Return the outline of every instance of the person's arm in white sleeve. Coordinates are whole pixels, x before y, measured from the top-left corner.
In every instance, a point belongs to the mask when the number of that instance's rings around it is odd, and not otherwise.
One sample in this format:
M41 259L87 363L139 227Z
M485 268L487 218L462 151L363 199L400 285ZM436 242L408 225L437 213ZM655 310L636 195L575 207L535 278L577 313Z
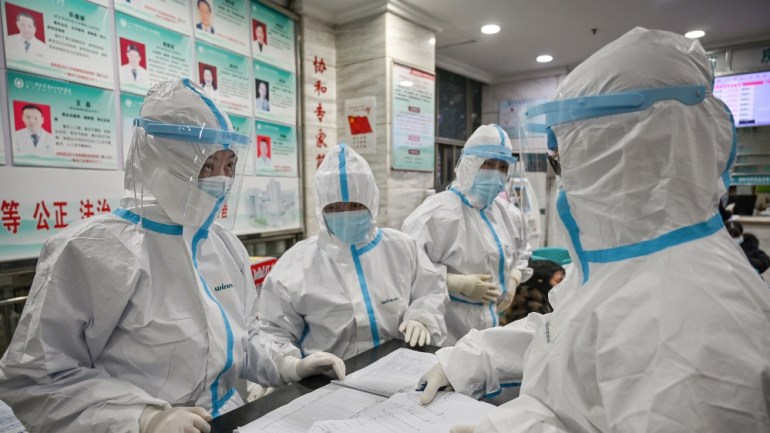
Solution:
M153 397L132 383L112 376L94 363L107 343L140 280L150 277L141 269L140 261L116 239L95 240L85 236L71 240L53 239L43 248L32 288L12 341L0 364L0 397L13 408L17 416L30 431L45 433L97 431L139 431L139 417L148 405L163 409L170 407L167 402ZM94 254L93 251L114 251L111 255ZM95 242L104 242L103 247Z
M447 335L446 324L444 318L446 306L449 300L446 287L445 277L431 262L425 253L416 243L412 243L415 260L412 275L412 285L409 306L404 318L405 322L411 320L419 322L427 328L430 333L430 345L442 345Z
M480 423L473 427L472 433L529 433L533 432L544 433L569 433L568 429L561 422L551 409L535 398L525 394L490 411L481 419Z
M270 279L268 275L263 285L261 297L257 298L257 293L247 261L247 269L243 272L247 280L246 285L248 293L246 303L247 308L246 317L248 324L250 343L247 350L246 363L240 376L253 382L267 386L279 386L288 382L280 376L279 365L284 356L301 357L301 352L294 344L295 339L285 330L276 326L272 320L278 321L284 312L290 312L291 318L302 320L293 310L289 302L276 293L277 284Z
M420 380L427 383L423 400L423 404L429 403L440 386L451 385L455 391L477 398L495 395L503 386L519 386L523 373L524 355L536 331L547 316L532 313L525 318L503 327L488 328L482 331L472 330L453 347L440 349L436 354L440 363Z

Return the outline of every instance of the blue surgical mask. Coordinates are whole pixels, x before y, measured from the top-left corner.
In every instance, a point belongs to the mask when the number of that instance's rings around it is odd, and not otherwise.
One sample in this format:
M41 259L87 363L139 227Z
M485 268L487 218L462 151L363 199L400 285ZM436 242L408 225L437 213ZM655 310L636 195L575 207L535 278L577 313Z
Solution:
M498 170L490 169L480 169L475 176L471 187L469 193L472 196L485 206L489 206L499 194L503 191L505 182L505 174L504 174Z
M198 179L198 188L216 198L219 198L225 195L229 192L232 182L232 178L228 176L213 176L209 177Z
M324 217L327 227L331 233L343 242L347 244L356 244L366 239L372 224L371 213L367 210L358 210L354 211L337 212L329 213L324 213Z

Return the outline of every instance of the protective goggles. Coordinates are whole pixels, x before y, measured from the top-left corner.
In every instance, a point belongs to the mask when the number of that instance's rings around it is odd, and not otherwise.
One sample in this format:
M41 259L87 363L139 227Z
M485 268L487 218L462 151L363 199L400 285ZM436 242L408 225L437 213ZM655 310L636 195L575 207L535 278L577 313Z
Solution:
M517 163L517 158L512 155L512 150L502 145L480 145L482 146L477 146L467 149L463 149L461 155L464 156L469 155L478 156L485 159L496 159L504 161L511 165Z
M143 128L148 135L163 138L184 141L190 141L208 144L215 144L222 145L225 149L229 149L231 145L245 145L250 143L250 137L236 132L189 125L179 125L163 123L143 118L135 118L133 125Z
M695 105L702 102L707 95L706 87L702 85L671 87L647 89L574 98L544 103L530 108L524 113L524 122L527 132L546 134L548 149L552 151L558 149L556 137L551 128L554 125L592 118L641 111L645 110L657 102L664 100L676 100L687 105Z

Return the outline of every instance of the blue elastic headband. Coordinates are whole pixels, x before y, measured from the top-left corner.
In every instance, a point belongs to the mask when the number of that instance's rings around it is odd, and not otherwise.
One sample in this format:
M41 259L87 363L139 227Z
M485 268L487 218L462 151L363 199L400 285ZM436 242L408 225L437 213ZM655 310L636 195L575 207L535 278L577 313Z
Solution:
M189 125L180 125L161 123L150 119L142 118L135 118L133 124L142 128L150 135L163 138L185 141L191 141L209 144L220 144L227 148L232 144L245 145L251 142L250 137L245 135L234 132Z

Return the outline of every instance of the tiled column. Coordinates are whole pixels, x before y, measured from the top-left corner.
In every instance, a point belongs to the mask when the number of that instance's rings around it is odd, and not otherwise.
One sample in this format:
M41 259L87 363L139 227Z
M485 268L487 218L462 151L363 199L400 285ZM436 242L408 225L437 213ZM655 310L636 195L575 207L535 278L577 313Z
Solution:
M417 68L430 73L435 73L435 49L428 41L435 36L433 32L387 11L380 15L351 22L339 27L336 34L337 98L337 134L339 141L344 141L347 133L344 109L345 100L373 96L376 101L376 115L373 127L377 136L376 152L364 155L373 170L380 193L380 208L378 222L379 226L399 228L404 219L424 199L427 190L433 187L433 173L391 171L391 112L390 101L391 89L390 76L393 62Z

